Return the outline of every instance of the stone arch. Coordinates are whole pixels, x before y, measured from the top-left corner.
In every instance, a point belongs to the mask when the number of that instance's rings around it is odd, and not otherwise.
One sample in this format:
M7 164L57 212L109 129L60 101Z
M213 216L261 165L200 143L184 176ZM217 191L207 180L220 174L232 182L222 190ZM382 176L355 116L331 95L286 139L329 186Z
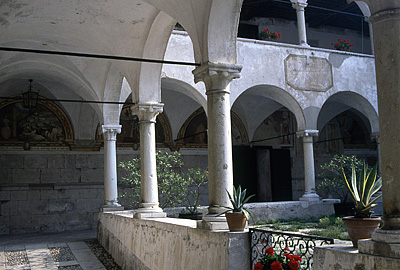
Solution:
M316 150L320 155L329 154L341 154L345 151L351 151L345 149L361 149L370 150L377 146L371 145L371 135L379 131L378 114L366 98L356 93L347 91L337 93L328 98L322 107L319 113L317 123L317 128L320 132L318 141L316 144Z
M379 122L378 113L370 102L364 97L357 93L348 91L344 91L335 94L331 96L327 99L322 107L318 116L317 128L319 129L324 126L328 122L332 115L337 115L342 112L352 108L356 110L364 116L368 120L368 124L371 133L379 132Z
M264 120L266 116L270 115L275 111L283 107L285 107L292 112L296 119L297 129L301 130L306 128L306 119L302 109L297 101L287 92L275 86L267 85L258 85L250 88L243 92L234 102L232 107L232 111L236 112L245 123L247 123L247 128L250 139L252 138L256 129Z

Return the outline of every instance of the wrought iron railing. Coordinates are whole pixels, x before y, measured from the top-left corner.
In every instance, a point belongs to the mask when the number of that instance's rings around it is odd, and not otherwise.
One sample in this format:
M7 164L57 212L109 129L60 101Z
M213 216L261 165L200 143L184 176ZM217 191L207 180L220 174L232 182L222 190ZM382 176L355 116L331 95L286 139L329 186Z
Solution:
M285 248L288 248L290 253L299 255L302 259L304 267L303 269L311 269L313 262L313 254L315 246L334 244L334 239L330 238L308 235L300 233L277 231L265 228L250 228L251 263L251 269L253 269L254 265L265 251L266 248L272 247L277 254L283 255Z

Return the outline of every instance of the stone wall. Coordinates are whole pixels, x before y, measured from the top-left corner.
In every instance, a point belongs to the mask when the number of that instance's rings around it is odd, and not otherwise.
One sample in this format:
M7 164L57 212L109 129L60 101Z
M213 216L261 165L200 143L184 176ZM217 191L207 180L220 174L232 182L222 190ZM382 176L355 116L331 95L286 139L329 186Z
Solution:
M190 220L166 218L160 219L146 220L133 218L133 212L129 211L121 211L123 212L99 213L98 240L120 266L124 269L148 270L153 269L161 270L174 269L194 269L223 270L248 269L250 265L250 251L248 233L213 232L196 228L196 221Z
M28 151L21 153L0 154L0 171L2 176L0 182L0 234L14 234L40 232L58 232L71 230L94 229L97 223L97 214L104 198L103 175L103 152L76 153L70 152L64 153L36 151Z

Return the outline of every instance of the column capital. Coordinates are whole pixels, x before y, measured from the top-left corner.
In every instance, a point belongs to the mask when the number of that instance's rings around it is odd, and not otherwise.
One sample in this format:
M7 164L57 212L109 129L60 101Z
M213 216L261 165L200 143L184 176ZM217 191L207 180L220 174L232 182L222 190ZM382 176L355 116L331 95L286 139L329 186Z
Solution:
M380 133L378 132L373 132L375 133L371 133L370 136L371 140L376 140L377 143L380 143Z
M292 7L297 10L304 10L304 8L308 6L307 0L291 0L292 4Z
M160 103L138 103L140 104L133 105L132 108L132 112L138 115L140 121L143 122L151 122L155 123L156 121L155 120L158 114L163 112L163 108L164 104Z
M115 141L116 139L116 135L122 132L121 131L122 126L120 125L102 125L102 132L104 135L104 139L108 141Z
M296 134L298 138L301 137L314 137L318 136L319 132L318 130L300 130L302 131L297 131Z
M240 78L240 74L242 67L241 65L221 63L208 62L193 70L194 78L195 83L202 81L204 82L206 86L207 92L212 91L220 90L227 91L226 88L233 79Z

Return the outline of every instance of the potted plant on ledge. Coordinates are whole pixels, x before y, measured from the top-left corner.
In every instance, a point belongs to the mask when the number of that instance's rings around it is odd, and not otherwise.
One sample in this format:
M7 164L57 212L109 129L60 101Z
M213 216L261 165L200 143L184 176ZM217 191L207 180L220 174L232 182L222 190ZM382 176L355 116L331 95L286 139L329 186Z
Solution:
M242 190L240 185L236 190L234 186L232 195L227 191L228 196L231 203L233 207L222 206L229 210L227 210L219 214L220 215L225 214L227 220L228 226L230 231L235 232L239 231L243 231L246 225L246 221L253 215L243 205L248 202L255 194L246 197L246 189Z
M374 198L371 197L382 187L382 182L381 178L377 178L377 163L370 171L364 161L364 164L357 180L356 170L353 165L352 174L349 182L343 169L342 171L342 175L348 190L355 204L355 216L345 217L342 219L345 221L349 236L352 241L354 247L358 247L358 240L371 238L372 234L380 224L381 218L379 217L372 217L372 208L376 206L375 202L382 196L380 195Z

